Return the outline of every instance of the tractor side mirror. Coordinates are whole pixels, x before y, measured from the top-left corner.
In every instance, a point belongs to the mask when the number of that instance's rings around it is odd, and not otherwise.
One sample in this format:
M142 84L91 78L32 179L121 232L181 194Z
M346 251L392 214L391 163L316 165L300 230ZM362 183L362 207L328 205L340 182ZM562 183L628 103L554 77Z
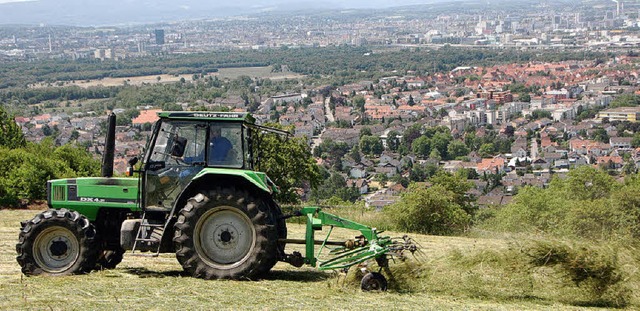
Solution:
M129 165L126 170L125 175L131 177L129 176L133 176L134 171L134 167L138 162L139 161L138 157L134 157L128 160L128 165Z
M128 165L133 167L134 166L138 163L139 160L138 157L134 157L128 160Z
M181 157L184 155L185 149L187 143L187 139L183 137L177 136L175 137L171 152L171 156L177 157Z

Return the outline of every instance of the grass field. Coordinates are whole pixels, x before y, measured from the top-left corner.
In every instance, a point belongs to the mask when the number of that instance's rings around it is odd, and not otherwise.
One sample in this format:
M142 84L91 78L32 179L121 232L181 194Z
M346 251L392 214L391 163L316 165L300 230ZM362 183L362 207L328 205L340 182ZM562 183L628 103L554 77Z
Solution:
M412 235L422 246L425 253L421 263L391 263L396 281L388 292L361 292L354 268L346 275L334 272L321 272L308 267L298 269L280 262L265 279L258 281L206 281L185 276L173 254L164 254L158 258L136 257L126 254L124 260L116 269L69 277L24 277L15 259L15 249L20 221L31 218L40 211L28 210L0 210L0 310L44 309L53 310L170 310L197 309L208 310L231 309L261 310L336 309L359 310L574 310L598 309L576 306L571 297L562 297L554 286L558 285L550 271L547 279L542 275L535 280L521 279L516 267L500 267L502 254L507 254L513 246L510 240ZM290 237L302 237L303 226L294 224L289 225ZM628 309L638 309L636 293ZM338 232L338 237L350 237L350 233Z
M63 82L58 82L50 84L44 83L38 83L29 87L38 88L52 86L69 86L74 85L86 88L98 86L102 86L106 87L113 86L121 86L127 84L137 86L144 84L167 83L179 82L182 77L187 81L192 81L193 75L189 74L176 75L162 74L160 75L136 76L129 77L107 78L92 80L83 80ZM220 68L218 72L207 74L221 78L234 79L241 76L255 77L274 80L293 79L304 77L303 76L292 72L272 72L272 66L265 66L263 67L249 67L227 68Z
M216 77L223 78L234 79L243 76L248 76L252 78L256 77L274 80L292 79L301 78L305 76L292 72L272 72L272 66L266 66L264 67L249 67L227 68L220 68L218 72L209 74Z

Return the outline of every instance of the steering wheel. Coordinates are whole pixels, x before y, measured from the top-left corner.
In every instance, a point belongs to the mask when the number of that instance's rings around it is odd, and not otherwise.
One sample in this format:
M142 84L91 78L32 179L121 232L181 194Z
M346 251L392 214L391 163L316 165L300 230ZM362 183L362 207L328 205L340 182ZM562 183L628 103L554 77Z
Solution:
M177 163L175 164L182 165L187 165L187 163L180 157L172 156L172 159Z

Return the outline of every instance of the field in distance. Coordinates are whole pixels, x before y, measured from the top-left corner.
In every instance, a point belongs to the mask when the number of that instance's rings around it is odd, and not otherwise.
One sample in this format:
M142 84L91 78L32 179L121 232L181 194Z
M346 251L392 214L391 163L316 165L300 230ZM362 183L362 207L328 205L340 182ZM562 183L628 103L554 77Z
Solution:
M121 86L127 84L137 86L144 84L165 83L179 82L183 77L185 81L192 81L194 74L170 75L165 73L160 75L136 76L129 77L107 78L92 80L57 82L50 85L46 83L38 83L29 87L38 88L52 86L70 86L74 85L86 88L98 86L102 86L106 87L113 86ZM209 76L216 76L221 79L225 78L232 79L243 76L255 77L274 80L293 79L304 77L293 72L272 72L272 66L264 66L262 67L248 67L226 68L220 68L218 72L206 74Z
M148 309L170 310L193 309L307 310L311 309L380 310L580 310L587 309L568 302L572 299L551 293L564 284L552 279L521 280L521 272L506 273L511 268L500 267L500 253L509 251L513 245L509 239L442 237L411 234L423 248L424 253L420 264L413 261L390 263L394 278L388 276L391 289L387 292L361 292L356 269L352 268L347 275L336 272L322 272L309 267L297 268L279 262L266 278L258 281L201 280L185 275L173 254L163 254L158 258L136 257L126 254L122 263L115 269L68 277L24 277L15 259L15 251L20 221L32 218L39 210L0 210L0 298L0 310L27 309L47 309L56 310L81 309L104 310L125 309L129 310ZM303 238L304 227L297 224L288 224L290 238ZM354 232L337 232L337 238L351 237ZM637 308L637 295L628 307ZM315 238L324 238L325 230L317 233ZM401 234L386 233L393 237Z

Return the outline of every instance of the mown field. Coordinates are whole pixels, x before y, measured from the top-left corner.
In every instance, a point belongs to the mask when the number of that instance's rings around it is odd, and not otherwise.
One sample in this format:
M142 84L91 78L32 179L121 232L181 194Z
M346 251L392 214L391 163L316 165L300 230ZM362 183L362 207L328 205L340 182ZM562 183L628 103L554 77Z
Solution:
M355 268L346 275L335 272L321 272L308 267L298 269L280 262L265 279L258 281L206 281L185 276L174 255L166 254L158 258L136 257L126 254L122 263L114 270L93 272L87 275L63 277L24 277L15 259L15 249L20 221L31 217L40 211L28 210L0 210L0 310L44 309L53 310L173 310L196 309L209 310L232 309L268 310L329 309L362 310L573 310L598 309L598 300L590 300L584 289L563 281L562 275L550 269L532 271L516 259L519 240L510 238L497 239L483 238L439 237L420 235L411 235L422 245L424 253L420 263L413 261L392 263L392 278L389 292L361 292ZM625 305L628 309L640 308L636 287L638 283L637 262L630 259L624 267L629 300ZM289 224L290 237L302 237L303 226L295 224ZM337 237L348 237L350 233L338 232Z
M262 67L246 67L224 68L220 68L217 72L209 74L221 78L235 79L241 76L248 76L252 78L258 77L259 78L275 80L292 79L297 79L305 76L294 72L286 71L288 72L272 72L273 66L264 66Z
M73 85L85 88L100 86L108 87L111 86L121 86L126 84L130 85L139 86L144 84L167 83L179 82L182 78L186 81L192 81L194 75L190 74L171 75L169 74L161 74L157 75L137 76L112 78L105 78L93 80L89 80L61 82L51 84L47 83L38 83L30 86L34 88L39 88L53 86L68 86ZM255 77L274 80L293 79L304 77L304 75L297 74L293 72L272 72L272 66L265 66L261 67L241 67L221 68L216 72L207 74L223 79L234 79L243 76Z

